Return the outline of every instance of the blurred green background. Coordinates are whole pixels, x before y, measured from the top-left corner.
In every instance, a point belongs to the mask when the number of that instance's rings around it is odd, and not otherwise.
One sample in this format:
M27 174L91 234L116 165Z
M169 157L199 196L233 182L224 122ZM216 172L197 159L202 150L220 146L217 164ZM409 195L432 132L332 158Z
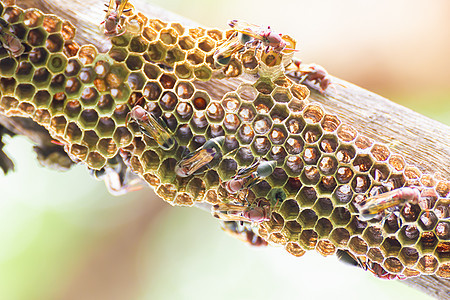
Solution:
M252 248L222 232L217 222L208 213L192 208L175 208L163 202L149 188L120 197L109 196L103 183L92 179L82 165L63 174L40 167L28 141L22 138L7 139L6 151L15 159L16 172L0 178L0 300L107 299L296 299L426 299L425 295L400 283L378 280L369 273L342 264L333 257L325 258L311 251L300 258L292 257L282 249L269 247L265 249ZM275 31L287 33L297 39L302 61L320 63L332 74L376 92L427 116L450 125L450 34L450 2L443 0L428 2L413 0L406 1L370 0L316 1L268 0L254 1L158 0L153 3L207 26L225 28L229 19L241 19L258 24L271 25Z

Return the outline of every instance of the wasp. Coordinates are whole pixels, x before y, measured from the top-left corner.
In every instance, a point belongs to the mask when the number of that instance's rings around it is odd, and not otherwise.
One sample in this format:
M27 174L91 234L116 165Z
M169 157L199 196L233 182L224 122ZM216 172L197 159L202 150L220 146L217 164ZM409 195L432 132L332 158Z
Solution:
M132 109L127 115L125 122L127 126L130 120L130 119L138 124L140 131L145 135L151 138L156 141L160 148L167 151L173 148L176 142L172 135L168 130L168 126L165 123L163 119L159 118L157 119L150 113L142 107L136 104Z
M257 234L256 234L252 228L248 223L242 224L236 221L223 221L221 225L222 229L229 234L253 246L257 247L266 246L268 245L267 241L266 241Z
M234 20L229 21L229 25L234 30L243 34L245 36L252 38L245 42L245 46L253 45L257 49L263 46L265 47L265 52L269 52L270 49L278 53L286 49L291 50L286 48L287 44L283 39L281 34L275 32L271 30L270 26L265 29L263 27L242 21Z
M128 12L132 10L131 8L127 9L124 9L129 0L110 0L109 3L104 5L108 7L108 9L104 11L106 12L105 20L100 24L104 24L105 29L103 33L107 36L119 36L125 33L125 31L120 33L117 31L121 29L121 25L119 23L121 18L126 18L122 14L124 12ZM115 9L113 8L115 4Z
M242 34L238 33L239 34L233 34L229 39L219 46L213 55L214 62L217 67L222 67L228 65L231 59L233 54L237 53L244 49L245 39Z
M363 220L369 220L381 214L386 210L395 206L402 205L406 203L418 204L420 197L420 193L418 189L409 187L403 187L388 192L379 194L368 198L364 200L359 203L354 203L359 212L359 218Z
M298 79L298 83L303 83L301 82L307 81L312 82L319 85L320 90L319 91L323 94L326 89L333 84L331 75L327 72L325 68L317 64L311 63L313 64L304 64L298 59L294 58L292 61L292 65L295 69L288 70L288 74Z
M18 37L9 31L7 30L8 24L2 19L0 19L0 41L5 49L7 50L10 56L18 57L22 55L25 51L25 46L23 45Z
M262 162L258 160L254 163L248 167L238 170L237 174L230 179L230 180L225 182L225 189L231 194L235 194L243 189L248 189L260 182L264 178L272 174L277 164L276 161L264 161Z
M121 153L108 160L106 165L100 170L89 169L90 174L97 180L104 181L106 186L111 195L117 196L125 194L129 192L140 190L143 187L141 179L134 173L130 169L125 163L124 159L121 159L120 155L125 157L127 154Z
M238 221L252 223L259 223L270 220L271 213L271 209L270 202L266 200L260 200L254 205L239 205L224 203L214 205L212 209L212 213L214 217L224 221Z
M210 168L213 161L218 159L222 155L221 150L226 137L220 136L207 141L205 144L195 151L185 156L179 161L175 167L175 172L178 176L183 177L187 177L194 174L199 174L205 166Z

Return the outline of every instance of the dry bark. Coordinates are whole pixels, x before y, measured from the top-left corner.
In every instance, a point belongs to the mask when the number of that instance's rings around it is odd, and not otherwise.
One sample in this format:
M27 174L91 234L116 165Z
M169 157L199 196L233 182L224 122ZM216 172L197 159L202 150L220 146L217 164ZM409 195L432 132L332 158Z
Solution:
M328 113L336 114L342 121L355 127L359 133L380 142L388 144L393 151L403 155L408 163L418 166L423 173L440 173L445 179L450 179L450 127L439 122L435 121L378 95L347 82L333 77L333 82L337 84L323 95L317 92L313 91L310 97L311 101L320 102ZM98 25L103 17L103 1L69 0L25 0L20 2L21 7L36 7L47 13L53 13L69 20L77 27L77 36L76 41L81 44L92 43L101 49L105 50L110 42L99 33ZM441 299L450 299L450 280L426 275L408 279L403 282L432 296ZM27 135L34 143L44 145L50 143L51 137L42 132L39 125L35 124L30 127L30 120L24 121L17 119L12 121L0 116L0 123L17 134ZM174 14L144 3L135 3L136 8L148 16L191 26L199 26L196 23ZM221 80L219 85L211 85L203 84L202 88L213 94L232 89L239 84L239 78L227 81Z

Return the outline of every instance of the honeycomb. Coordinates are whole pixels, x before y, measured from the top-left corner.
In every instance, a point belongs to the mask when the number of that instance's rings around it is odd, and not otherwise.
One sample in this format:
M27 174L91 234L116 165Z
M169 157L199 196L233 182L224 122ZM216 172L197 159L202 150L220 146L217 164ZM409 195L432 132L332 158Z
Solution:
M327 113L320 104L308 102L309 89L288 79L283 72L292 57L288 50L280 53L247 50L234 56L226 66L216 66L213 58L215 50L227 40L233 32L201 28L186 28L180 24L147 18L133 10L125 14L124 27L130 30L111 39L112 46L107 53L101 53L92 45L79 45L74 41L75 27L67 21L35 9L22 9L10 1L2 1L0 8L1 18L9 24L9 29L25 46L26 51L18 57L11 56L3 46L0 50L0 113L28 117L48 129L53 138L62 143L73 160L82 162L93 170L101 170L119 153L131 170L153 187L158 195L172 205L185 206L241 203L269 202L268 220L253 223L254 233L242 230L238 235L247 236L283 246L293 256L301 256L308 250L314 249L324 256L334 255L338 250L346 251L356 259L371 263L399 278L430 274L450 278L450 181L423 173L385 146L360 135L351 125L341 122L338 116ZM383 219L361 220L354 204L366 198L381 185L396 188L408 186L420 189L419 203L402 206L400 211ZM187 151L194 152L208 140L225 135L220 161L202 173L186 177L175 176L175 167ZM126 122L127 115L143 96L148 112L159 118L163 118L176 141L175 147L164 150L154 140L143 134L135 124ZM277 162L273 172L246 191L232 195L222 186L239 171L259 159ZM207 92L204 87L221 80L228 81L240 77L246 79L228 91Z

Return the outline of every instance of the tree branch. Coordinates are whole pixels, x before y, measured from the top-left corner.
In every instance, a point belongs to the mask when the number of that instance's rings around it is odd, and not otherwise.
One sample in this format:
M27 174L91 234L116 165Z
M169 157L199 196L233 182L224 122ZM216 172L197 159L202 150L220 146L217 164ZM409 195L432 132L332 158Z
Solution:
M391 150L403 155L408 163L415 165L425 173L439 173L446 179L450 179L450 127L392 102L387 99L347 82L333 77L336 89L331 88L323 95L317 92L313 91L310 97L311 101L320 102L328 113L336 114L342 121L355 127L359 133L376 141L389 144ZM53 13L69 20L78 28L76 41L81 44L91 43L104 50L110 42L98 32L98 26L103 16L103 1L98 1L64 0L25 0L19 2L22 7L36 7L47 13ZM407 284L421 290L434 297L441 299L450 299L450 280L439 278L435 276L421 276L403 281ZM48 135L37 133L43 129L37 129L40 125L34 124L36 129L30 130L30 120L21 121L17 118L13 121L0 115L0 123L11 130L11 122L15 122L13 128L15 133L26 135L37 144L48 143L52 138ZM190 26L199 26L193 22L171 13L147 4L139 3L134 3L138 9L148 16L181 23ZM203 83L201 87L211 93L222 94L232 89L239 84L239 79L217 81L217 85ZM29 130L19 130L26 127ZM87 4L90 8L86 9Z

